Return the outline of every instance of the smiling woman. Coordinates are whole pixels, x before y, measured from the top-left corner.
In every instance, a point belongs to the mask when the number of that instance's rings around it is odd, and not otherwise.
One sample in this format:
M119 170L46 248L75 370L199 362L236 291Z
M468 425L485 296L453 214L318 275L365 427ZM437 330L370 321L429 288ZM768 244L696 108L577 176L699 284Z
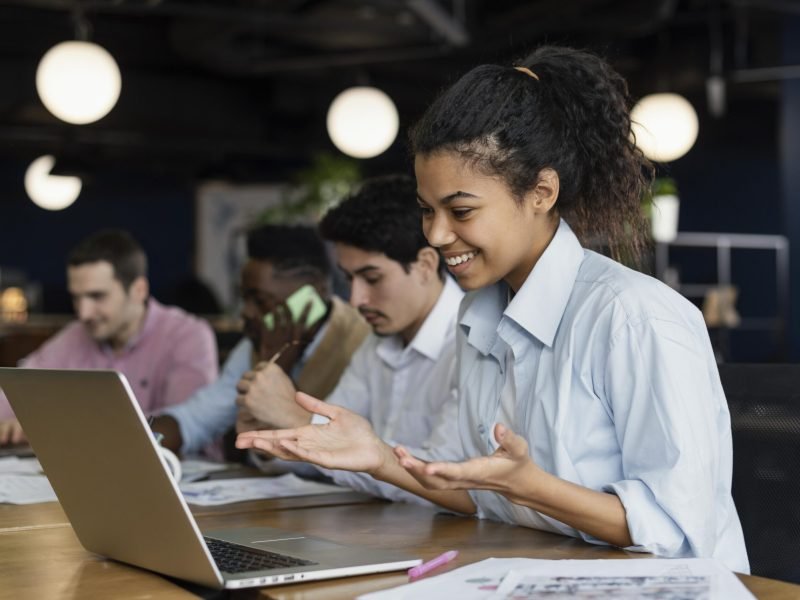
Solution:
M601 58L567 48L542 47L525 59L519 68L483 64L465 75L430 107L411 134L423 228L430 244L438 249L461 286L471 291L461 304L457 328L459 437L441 443L462 462L423 462L401 447L393 449L369 433L355 414L300 396L299 405L331 419L327 425L256 434L239 440L286 458L317 461L328 467L360 470L455 510L662 556L714 557L741 573L749 570L740 523L729 490L732 459L729 415L703 318L694 306L660 282L582 247L577 236L605 235L614 251L638 252L644 242L639 200L652 168L632 143L626 84Z
M423 229L430 244L438 248L444 257L450 271L464 289L479 289L505 278L514 291L518 290L553 236L558 222L552 209L558 195L560 181L552 169L543 170L535 188L526 194L524 201L519 203L514 200L506 183L498 177L484 174L466 166L456 153L437 152L430 155L418 155L415 164L418 181L418 193L423 216ZM526 243L508 244L509 239L519 240L526 239Z
M398 461L426 490L466 490L480 515L546 530L668 556L706 556L719 558L738 571L748 570L742 531L730 493L731 451L730 418L703 320L697 309L667 286L581 247L577 239L606 238L614 255L637 255L646 243L639 203L653 169L632 142L626 83L602 59L569 48L541 47L515 68L486 65L471 70L433 104L411 134L425 234L447 259L450 270L464 288L475 291L461 305L459 351L460 433L466 462L425 464L397 448Z

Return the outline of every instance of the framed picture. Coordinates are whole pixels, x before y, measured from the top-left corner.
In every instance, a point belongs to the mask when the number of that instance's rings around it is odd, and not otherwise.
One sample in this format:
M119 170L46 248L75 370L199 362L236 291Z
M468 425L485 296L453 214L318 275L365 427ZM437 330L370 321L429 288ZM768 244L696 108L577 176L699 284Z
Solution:
M236 185L219 182L210 182L199 187L196 196L196 243L195 272L213 291L228 314L236 313L238 303L238 284L240 270L246 258L245 232L252 226L263 211L279 204L286 194L288 187L280 184L266 185Z

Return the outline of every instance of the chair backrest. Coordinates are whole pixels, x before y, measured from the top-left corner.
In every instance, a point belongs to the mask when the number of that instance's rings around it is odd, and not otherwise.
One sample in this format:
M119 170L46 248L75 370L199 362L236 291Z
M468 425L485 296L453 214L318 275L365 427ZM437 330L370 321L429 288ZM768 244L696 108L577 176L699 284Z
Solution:
M743 528L752 574L800 583L800 364L722 364L719 369L722 383L730 409L733 435L733 496Z

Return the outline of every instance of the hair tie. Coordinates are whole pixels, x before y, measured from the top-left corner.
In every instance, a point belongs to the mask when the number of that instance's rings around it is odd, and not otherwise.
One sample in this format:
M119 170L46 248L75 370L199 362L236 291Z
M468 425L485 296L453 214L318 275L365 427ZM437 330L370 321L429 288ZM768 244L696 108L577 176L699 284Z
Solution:
M523 73L529 76L538 81L539 81L539 78L537 74L536 74L528 68L523 66L515 66L514 69Z

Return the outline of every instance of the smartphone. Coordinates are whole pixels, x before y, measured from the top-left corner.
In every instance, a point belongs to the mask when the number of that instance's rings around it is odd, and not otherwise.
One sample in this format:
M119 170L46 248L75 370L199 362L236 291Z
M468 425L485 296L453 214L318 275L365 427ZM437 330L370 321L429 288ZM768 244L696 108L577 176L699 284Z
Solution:
M299 288L287 298L285 302L289 309L293 322L297 323L306 307L310 301L311 305L305 323L305 327L311 327L324 317L327 311L327 306L314 287L310 284L306 284ZM263 319L266 327L270 330L274 329L275 325L275 318L272 312L264 315Z

